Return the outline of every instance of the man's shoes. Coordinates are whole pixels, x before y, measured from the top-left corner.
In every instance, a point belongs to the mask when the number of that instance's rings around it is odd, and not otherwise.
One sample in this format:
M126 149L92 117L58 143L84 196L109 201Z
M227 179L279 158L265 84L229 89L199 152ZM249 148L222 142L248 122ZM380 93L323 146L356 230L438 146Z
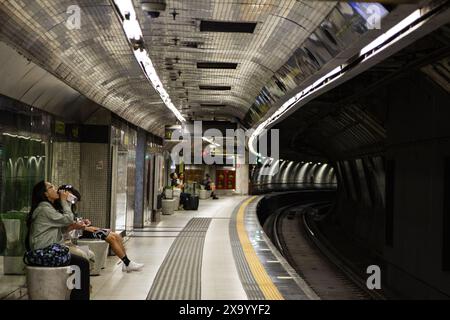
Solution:
M214 197L211 199L217 200L215 199L220 199L216 196L212 196Z
M124 264L123 263L122 270L124 272L140 271L144 266L144 264L140 263L135 263L137 262L130 261L129 265L127 266Z

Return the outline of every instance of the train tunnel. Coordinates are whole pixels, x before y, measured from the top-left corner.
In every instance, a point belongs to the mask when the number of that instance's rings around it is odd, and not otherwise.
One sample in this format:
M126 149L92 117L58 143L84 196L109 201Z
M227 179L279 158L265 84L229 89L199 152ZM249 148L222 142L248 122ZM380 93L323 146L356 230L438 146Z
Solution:
M450 25L450 7L447 1L414 0L390 1L286 1L66 0L28 1L0 0L0 288L0 300L73 299L78 294L90 300L348 300L450 299L450 150ZM51 268L72 268L74 255L84 261L82 287L88 283L90 290L64 284L71 272L58 274ZM31 259L55 243L70 251L65 264ZM39 246L37 231L41 227L52 234ZM41 202L35 203L38 184L45 188ZM47 288L41 281L62 284L60 290ZM41 206L50 222L35 218ZM65 216L67 225L54 224Z

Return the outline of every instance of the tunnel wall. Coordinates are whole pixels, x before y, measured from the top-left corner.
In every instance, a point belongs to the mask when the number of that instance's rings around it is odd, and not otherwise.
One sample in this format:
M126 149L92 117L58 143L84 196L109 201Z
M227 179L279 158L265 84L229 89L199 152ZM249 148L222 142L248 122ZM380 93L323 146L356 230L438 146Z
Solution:
M251 190L252 194L258 194L277 191L286 191L303 189L308 188L328 188L335 189L337 186L337 180L334 167L332 165L323 163L302 162L278 160L272 161L268 160L260 165L253 168L251 175Z
M267 218L276 211L281 208L286 206L290 206L299 203L306 203L320 201L330 201L334 199L335 195L335 190L321 190L319 193L315 190L296 190L298 191L280 192L275 192L266 195L262 197L259 201L257 205L257 213L260 224L263 226Z
M373 254L382 258L384 262L382 269L382 282L401 297L408 298L450 298L450 275L448 262L450 253L449 192L450 127L448 121L450 114L448 93L423 76L416 75L411 77L404 77L388 86L383 94L387 109L386 127L387 131L386 152L383 156L369 156L337 161L336 166L339 185L337 209L333 218L347 234L366 246Z

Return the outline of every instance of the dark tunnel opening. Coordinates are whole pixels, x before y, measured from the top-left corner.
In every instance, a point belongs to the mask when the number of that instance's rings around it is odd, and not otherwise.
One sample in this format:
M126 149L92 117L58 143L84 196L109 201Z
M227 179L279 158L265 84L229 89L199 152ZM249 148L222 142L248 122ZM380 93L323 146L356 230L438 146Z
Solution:
M280 130L280 158L292 160L281 162L280 172L271 179L259 176L256 168L252 182L256 192L282 191L286 189L336 187L336 199L329 213L318 225L329 240L339 243L339 238L344 237L361 247L369 258L380 264L385 271L384 286L390 290L392 295L402 298L446 298L450 297L449 264L450 258L449 197L448 159L450 152L450 128L447 123L450 118L450 89L448 85L450 77L450 29L447 25L422 38L351 80L306 104L288 118L275 127ZM319 179L317 170L304 170L300 176L297 167L308 165L318 167L318 163L329 165L329 175L324 174Z

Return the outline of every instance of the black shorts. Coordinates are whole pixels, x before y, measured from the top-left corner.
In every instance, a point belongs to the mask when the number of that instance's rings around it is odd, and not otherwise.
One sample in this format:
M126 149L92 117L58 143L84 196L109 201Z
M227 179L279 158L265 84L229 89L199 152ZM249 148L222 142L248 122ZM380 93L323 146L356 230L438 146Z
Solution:
M106 240L106 239L109 235L111 231L112 230L106 229L99 229L95 232L83 231L83 234L81 238L90 239Z

